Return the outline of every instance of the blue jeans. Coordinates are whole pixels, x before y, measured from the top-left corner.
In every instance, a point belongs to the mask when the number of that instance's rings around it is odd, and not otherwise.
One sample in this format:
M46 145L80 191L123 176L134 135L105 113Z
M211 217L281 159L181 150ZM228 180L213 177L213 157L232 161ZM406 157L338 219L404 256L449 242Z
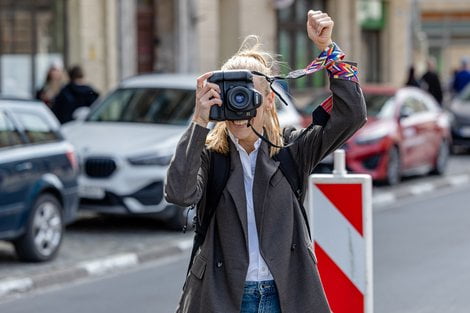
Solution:
M240 313L281 313L280 305L279 300L277 289L273 280L268 281L249 281L245 282L244 291Z

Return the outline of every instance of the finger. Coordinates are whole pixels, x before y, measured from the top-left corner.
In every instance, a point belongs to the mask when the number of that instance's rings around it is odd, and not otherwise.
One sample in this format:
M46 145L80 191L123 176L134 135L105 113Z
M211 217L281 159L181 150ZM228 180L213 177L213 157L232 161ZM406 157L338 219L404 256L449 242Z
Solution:
M203 95L200 99L200 101L201 103L206 102L212 98L217 99L221 99L220 96L221 95L214 90L212 89L209 90L204 94Z
M216 105L220 106L218 107L222 106L222 101L221 99L217 99L215 98L210 100L206 103L210 106Z
M222 93L221 92L219 85L218 85L214 83L207 82L206 85L207 86L208 86L212 89L216 90L218 93Z
M325 19L328 19L329 17L328 15L324 14L320 15L319 16L309 20L308 22L309 22L312 28L317 29L319 23Z
M333 22L332 20L327 20L320 22L317 27L317 34L319 34L325 29L332 28L334 23Z
M214 85L218 87L217 85L210 83L206 83L206 84L198 93L197 91L196 98L201 99L207 94L211 91L213 91L215 96L220 98L220 93L215 90L212 88ZM220 88L219 89L220 91Z
M212 77L213 72L208 72L202 75L197 78L197 88L200 89L204 86L204 81L206 81L211 75Z

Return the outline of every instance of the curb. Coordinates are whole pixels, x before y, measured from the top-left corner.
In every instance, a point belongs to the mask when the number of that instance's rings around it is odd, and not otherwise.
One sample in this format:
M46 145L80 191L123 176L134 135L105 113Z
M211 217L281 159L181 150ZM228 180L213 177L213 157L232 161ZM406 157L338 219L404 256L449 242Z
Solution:
M97 276L127 268L132 268L142 264L157 260L166 257L182 255L191 249L193 243L192 239L184 239L165 246L134 253L120 253L93 260L79 262L75 265L69 268L64 268L34 275L30 277L17 277L7 278L0 280L0 300L4 297L10 295L28 292L33 290L89 277ZM414 184L410 186L404 186L392 192L380 192L373 195L373 207L382 207L390 204L398 200L432 192L438 189L449 188L464 184L470 182L470 173L462 174L444 177L433 182L427 182Z
M470 173L463 174L455 175L444 177L433 182L426 182L414 184L410 186L404 186L404 187L392 192L386 192L378 193L373 196L373 206L377 206L381 207L392 203L398 200L420 195L432 192L436 190L441 189L453 187L468 183L470 182Z
M102 275L122 269L135 267L138 265L157 260L166 257L181 255L188 251L192 246L193 241L192 239L179 241L167 246L139 252L135 253L121 253L93 260L78 262L74 267L56 270L27 277L20 277L8 278L0 280L0 299L6 296L21 293L28 292L38 288L42 288L89 277Z

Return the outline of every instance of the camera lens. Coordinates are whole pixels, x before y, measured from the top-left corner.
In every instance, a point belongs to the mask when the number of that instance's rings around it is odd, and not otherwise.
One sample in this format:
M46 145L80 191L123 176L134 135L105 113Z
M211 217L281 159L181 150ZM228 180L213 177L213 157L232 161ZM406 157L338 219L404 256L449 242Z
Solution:
M241 93L239 93L234 96L234 98L235 102L239 105L244 103L245 101L245 95Z
M232 89L227 93L228 103L232 110L236 111L238 110L242 110L246 109L249 105L251 100L251 92L246 88L241 86L237 86Z

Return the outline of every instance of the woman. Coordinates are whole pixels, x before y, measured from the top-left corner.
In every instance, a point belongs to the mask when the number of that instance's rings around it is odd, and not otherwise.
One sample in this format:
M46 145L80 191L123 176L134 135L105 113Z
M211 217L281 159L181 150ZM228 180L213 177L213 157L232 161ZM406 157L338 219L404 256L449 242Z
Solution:
M279 163L271 158L280 150L262 141L247 125L247 121L220 121L211 132L207 127L209 120L209 112L212 105L222 105L219 87L206 81L212 73L206 73L197 79L196 104L192 123L180 141L168 171L165 192L168 201L184 206L195 204L204 205L204 189L208 180L210 151L230 155L230 175L217 206L204 241L191 266L177 312L200 313L244 313L259 312L282 313L330 312L316 268L316 261L300 206L287 180L279 169ZM305 179L319 161L347 140L365 121L365 106L360 88L354 78L342 76L345 68L338 62L330 66L330 87L333 94L333 107L330 118L325 125L292 132L283 138L274 104L275 96L264 78L255 76L253 85L263 96L263 102L250 122L257 132L262 133L275 145L287 144L305 132L289 149L294 157L300 174ZM252 48L243 48L223 65L222 70L245 69L272 76L273 58L256 46ZM333 22L328 15L319 11L309 11L307 25L308 36L324 55L338 49L331 41Z
M51 108L54 103L54 99L60 91L63 86L65 81L63 72L61 68L56 65L52 65L49 69L46 75L46 80L43 87L37 91L36 96L37 99L42 101Z

